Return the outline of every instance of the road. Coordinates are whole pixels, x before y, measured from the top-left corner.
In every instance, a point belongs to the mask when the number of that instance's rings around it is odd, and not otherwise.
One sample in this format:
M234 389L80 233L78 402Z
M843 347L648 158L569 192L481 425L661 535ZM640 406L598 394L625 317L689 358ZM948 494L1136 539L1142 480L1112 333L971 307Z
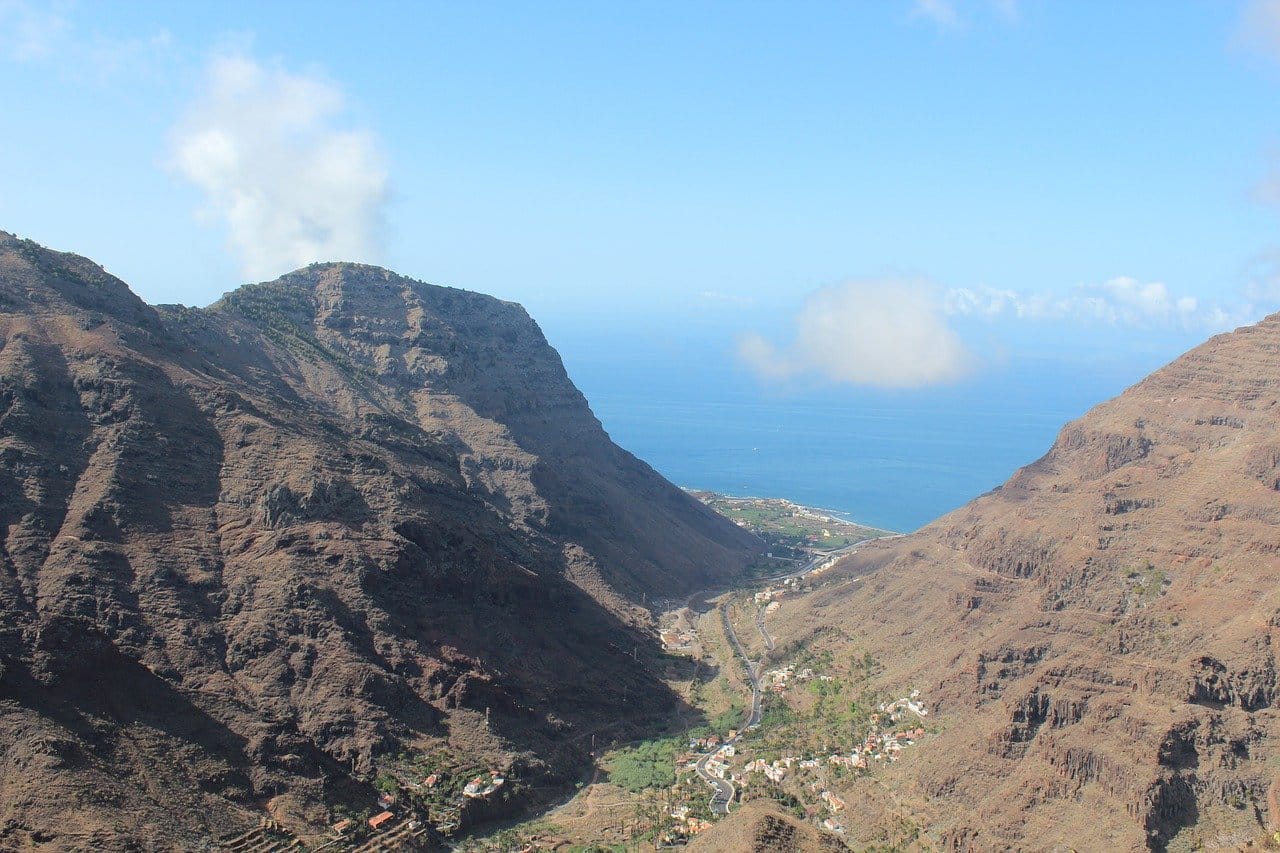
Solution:
M728 616L727 603L722 603L719 607L725 632L736 654L743 662L752 690L751 710L738 735L699 757L695 769L700 778L714 789L710 804L711 811L716 814L728 814L729 807L736 795L736 789L731 781L714 776L707 769L707 765L724 751L725 747L736 742L745 731L758 727L762 718L762 692L759 680L759 669L764 660L752 662L743 648ZM814 555L802 568L762 580L766 583L772 583L808 573L829 559L848 556L869 542L900 537L904 534L892 534L864 540L829 554ZM774 641L765 628L763 609L757 608L756 625L766 646L766 654L774 649ZM705 591L689 595L685 607L691 609L694 598L710 596L714 591Z
M715 776L708 771L707 766L712 760L723 752L726 746L733 744L748 730L758 726L762 716L762 695L758 675L758 663L753 663L746 654L740 643L728 614L728 604L721 604L719 608L725 632L739 658L743 661L752 690L751 709L738 734L715 749L701 756L694 768L702 780L715 789L710 802L710 810L716 814L727 814L731 803L736 795L736 788L732 782Z
M764 617L765 613L765 607L758 604L755 617L757 629L765 645L766 653L771 652L775 649L775 643L772 637L769 633L765 625Z
M866 539L832 552L816 555L807 562L804 568L781 575L766 579L768 583L784 580L805 574L815 569L828 560L842 558L850 555L869 542L880 541L902 537L907 534L887 534ZM775 650L775 642L766 627L764 618L765 614L763 607L758 607L755 618L758 631L766 647L766 653Z
M735 651L744 663L750 684L752 688L752 704L751 711L742 727L741 732L759 725L762 714L762 693L759 682L758 674L759 662L752 662L741 645L731 621L728 616L728 604L722 604L720 608L722 621L727 635Z

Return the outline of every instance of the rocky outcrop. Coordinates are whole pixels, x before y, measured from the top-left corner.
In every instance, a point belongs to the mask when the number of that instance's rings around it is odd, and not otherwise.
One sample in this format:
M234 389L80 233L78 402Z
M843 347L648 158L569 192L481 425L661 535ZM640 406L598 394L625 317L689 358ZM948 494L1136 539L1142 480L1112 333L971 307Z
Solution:
M766 800L754 800L744 804L735 814L735 820L718 824L692 839L686 849L691 853L702 851L740 851L744 853L831 853L849 849L834 835L826 833L785 813L775 804Z
M681 492L609 440L536 325L519 306L476 294L425 285L373 267L328 263L234 292L206 310L148 306L95 264L0 234L0 848L50 841L59 848L199 848L208 838L257 825L264 801L286 797L300 821L323 821L329 806L369 800L367 782L389 755L438 749L509 773L514 802L570 784L585 763L590 731L625 739L672 712L679 702L644 665L653 648L643 596L680 595L733 576L755 552L757 541Z

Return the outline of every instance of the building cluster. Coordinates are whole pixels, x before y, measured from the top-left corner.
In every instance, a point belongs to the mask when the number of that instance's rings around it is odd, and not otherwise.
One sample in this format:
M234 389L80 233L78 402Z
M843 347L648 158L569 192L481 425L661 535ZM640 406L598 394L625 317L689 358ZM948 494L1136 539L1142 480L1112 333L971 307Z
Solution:
M840 561L843 555L836 555L826 560L806 573L805 577L810 577L820 575L827 571Z
M791 684L815 679L826 682L832 682L836 679L832 676L823 674L819 675L811 668L805 667L798 670L795 665L788 665L765 672L763 679L767 689L778 694L784 694Z
M479 775L467 783L463 790L463 796L474 799L485 798L491 795L505 783L505 778L497 771L491 771L489 776Z
M690 739L688 743L689 750L703 752L715 749L726 743L735 739L738 734L738 730L731 728L723 739L718 734L713 734L702 737Z
M794 759L788 758L766 763L763 759L756 759L746 764L744 768L744 773L763 773L768 780L780 784L786 777Z
M778 588L770 587L762 591L754 593L754 600L757 605L774 603L786 593L786 588Z
M923 728L918 727L894 732L872 730L852 755L850 765L855 768L866 768L871 761L896 761L902 748L913 745L925 733Z
M743 769L744 775L760 773L773 783L781 783L792 770L813 770L825 763L831 766L853 769L866 769L874 762L895 762L903 748L913 745L926 734L922 726L906 722L906 714L911 713L922 718L928 714L927 707L919 699L919 691L913 691L909 696L891 703L884 703L870 718L872 726L862 741L848 754L830 754L824 758L788 756L769 762L757 758L747 763ZM774 685L784 687L792 680L806 680L816 677L811 669L796 670L789 666L766 673L765 677ZM832 795L823 794L822 799L835 812L843 809L843 803Z
M687 651L696 640L696 636L692 631L673 628L668 628L658 632L665 651Z
M929 712L926 706L919 700L920 690L913 690L908 696L897 700L891 703L882 703L879 708L882 713L887 714L892 722L896 722L900 720L904 711L908 711L922 718L927 716Z
M690 807L685 804L671 806L669 814L679 822L678 826L665 834L660 840L663 844L673 844L681 840L701 833L712 826L712 822L690 814Z
M834 833L843 835L845 832L845 827L841 822L833 817L828 817L823 820L820 825L825 829Z

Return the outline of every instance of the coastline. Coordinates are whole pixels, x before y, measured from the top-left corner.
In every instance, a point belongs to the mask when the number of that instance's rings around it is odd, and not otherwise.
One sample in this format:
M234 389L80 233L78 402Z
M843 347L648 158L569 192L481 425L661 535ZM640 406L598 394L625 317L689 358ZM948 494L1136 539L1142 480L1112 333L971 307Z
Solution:
M733 495L700 488L678 485L681 490L691 494L696 493L710 494L727 500L771 502L779 503L815 519L857 526L866 530L891 535L901 535L903 532L866 524L841 511L799 504L787 498L744 495Z

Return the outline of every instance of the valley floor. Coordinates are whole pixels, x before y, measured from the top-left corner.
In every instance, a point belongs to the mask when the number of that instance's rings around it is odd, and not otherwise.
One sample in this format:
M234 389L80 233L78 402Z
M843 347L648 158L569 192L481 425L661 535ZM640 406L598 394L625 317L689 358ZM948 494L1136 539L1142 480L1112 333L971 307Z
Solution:
M854 698L874 703L864 689L872 664L792 641L803 632L778 628L784 611L831 580L827 572L836 562L870 542L899 536L836 519L784 501L727 498L699 495L720 512L728 505L750 514L752 531L790 549L757 568L758 579L739 589L701 591L684 599L653 602L662 656L636 662L655 671L686 704L657 738L628 743L591 737L597 766L573 797L535 819L480 829L446 844L458 851L558 850L565 851L625 850L685 845L752 799L770 800L838 842L845 834L844 802L835 789L838 779L895 761L900 750L914 741L889 729L901 720L904 706L849 719L838 710ZM428 815L399 815L390 794L373 812L393 814L375 828L364 818L341 826L326 839L305 839L307 848L338 851L395 849L415 845L429 849L441 826L449 831L448 805L464 796L484 797L503 783L472 767L471 794L455 791ZM226 850L273 850L295 842L269 822L258 831L227 841ZM791 527L813 528L808 541L797 541ZM431 776L411 782L419 800ZM840 736L816 743L827 732ZM903 698L919 709L914 696Z
M670 604L660 617L660 635L667 653L695 661L691 678L668 682L699 714L700 719L673 719L669 736L631 744L614 744L600 756L597 776L566 804L534 820L459 843L455 849L470 851L530 849L566 851L651 849L685 844L752 799L769 799L842 846L850 819L839 790L845 780L872 775L927 739L928 708L925 696L877 697L866 688L877 663L843 648L837 654L822 643L792 641L802 632L775 627L779 616L791 603L826 584L826 570L869 538L829 552L808 553L798 567L738 590L704 592ZM911 832L900 822L880 837L889 844L903 840Z

